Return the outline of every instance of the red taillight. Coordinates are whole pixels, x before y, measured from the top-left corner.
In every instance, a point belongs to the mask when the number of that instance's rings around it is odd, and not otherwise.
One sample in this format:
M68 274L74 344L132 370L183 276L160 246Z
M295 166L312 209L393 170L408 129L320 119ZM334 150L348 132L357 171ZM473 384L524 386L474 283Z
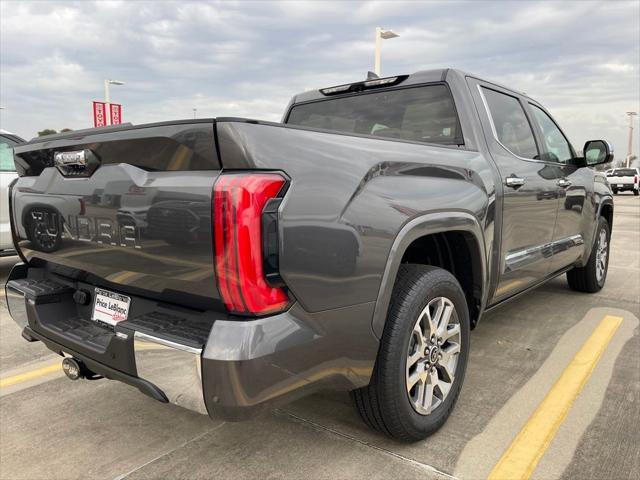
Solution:
M634 184L637 184L638 182L638 177L636 174L634 177Z
M225 306L231 313L262 315L284 310L290 302L284 289L271 286L266 281L263 268L262 215L263 209L267 201L277 196L285 183L285 179L281 175L274 173L249 173L245 174L222 174L215 183L213 203L215 251L215 264L218 287Z

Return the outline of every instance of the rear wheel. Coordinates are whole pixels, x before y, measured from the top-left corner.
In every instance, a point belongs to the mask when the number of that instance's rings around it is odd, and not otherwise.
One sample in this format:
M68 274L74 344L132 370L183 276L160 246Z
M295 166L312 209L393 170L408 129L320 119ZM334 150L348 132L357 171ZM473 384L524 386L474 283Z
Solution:
M574 290L589 293L595 293L602 289L605 283L608 269L609 254L610 232L609 224L605 218L600 217L598 223L598 228L596 234L596 239L588 263L583 267L577 267L567 272L567 280L570 287Z
M400 440L413 441L424 439L443 425L454 407L464 379L469 349L469 315L464 293L455 277L445 270L429 266L406 264L401 266L396 282L375 368L370 385L352 392L352 400L361 417L370 427Z
M637 189L633 190L633 192L634 196L638 196L640 193L638 189Z

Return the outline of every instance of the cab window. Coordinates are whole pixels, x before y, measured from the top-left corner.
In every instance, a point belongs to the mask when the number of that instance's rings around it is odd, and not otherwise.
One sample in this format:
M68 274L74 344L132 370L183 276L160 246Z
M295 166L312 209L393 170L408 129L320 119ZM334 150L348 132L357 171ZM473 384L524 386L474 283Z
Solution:
M539 158L534 135L523 108L518 99L512 96L495 91L484 87L482 91L487 104L495 136L500 143L507 149L516 156L528 159L535 159Z
M534 118L542 133L546 151L543 157L544 160L562 163L566 163L573 158L572 150L569 143L552 119L539 107L530 103Z

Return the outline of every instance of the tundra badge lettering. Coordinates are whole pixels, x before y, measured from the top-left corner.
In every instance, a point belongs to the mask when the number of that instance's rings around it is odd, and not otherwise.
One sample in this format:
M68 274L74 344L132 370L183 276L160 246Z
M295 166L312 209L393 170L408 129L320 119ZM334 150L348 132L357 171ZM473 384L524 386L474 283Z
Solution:
M62 152L56 152L54 156L54 162L57 167L72 166L70 165L85 167L87 162L85 150L80 151Z
M89 177L98 167L100 163L99 159L93 151L89 149L84 150L61 152L55 152L54 157L54 164L61 174L66 177Z

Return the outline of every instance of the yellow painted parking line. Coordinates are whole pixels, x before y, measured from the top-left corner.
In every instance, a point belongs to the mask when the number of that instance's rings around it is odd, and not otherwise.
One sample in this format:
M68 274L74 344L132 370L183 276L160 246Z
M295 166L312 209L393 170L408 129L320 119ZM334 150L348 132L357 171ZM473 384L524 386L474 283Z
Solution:
M623 317L606 315L576 354L543 400L489 474L489 480L517 480L529 478L552 441L578 395L591 375L595 367L614 334L622 322Z
M62 361L57 361L56 363L50 364L21 373L4 377L0 377L0 389L7 388L23 383L25 383L58 372L62 372ZM136 346L136 350L154 350L163 348L162 346L155 343L145 342L137 342Z
M206 268L203 268L175 277L180 280L191 281L196 281L203 280L207 278L212 276L212 270Z
M12 387L12 386L31 381L58 372L62 372L62 361L58 361L55 363L42 366L42 367L27 371L22 373L0 378L0 389ZM137 350L152 350L164 347L154 343L142 342L137 342L136 347Z
M23 373L4 378L0 378L0 388L4 388L35 379L61 370L61 362L57 362L57 363Z
M139 272L128 271L124 270L126 271L121 271L107 276L106 279L107 280L114 283L118 283L131 284L135 281L146 276L146 274Z

